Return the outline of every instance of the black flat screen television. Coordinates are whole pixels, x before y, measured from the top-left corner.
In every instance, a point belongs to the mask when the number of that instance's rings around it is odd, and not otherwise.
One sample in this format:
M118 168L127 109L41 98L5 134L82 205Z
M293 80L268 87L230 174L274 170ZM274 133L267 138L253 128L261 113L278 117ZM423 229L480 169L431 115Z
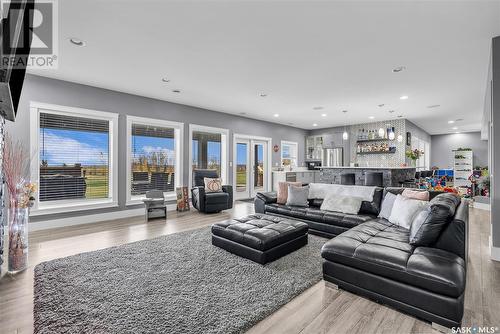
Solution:
M1 32L0 54L1 58L0 67L0 112L7 120L14 121L16 116L26 71L27 57L29 57L32 38L32 33L34 4L34 0L23 0L17 1L13 0L10 4L4 4L2 12L2 21L0 26Z

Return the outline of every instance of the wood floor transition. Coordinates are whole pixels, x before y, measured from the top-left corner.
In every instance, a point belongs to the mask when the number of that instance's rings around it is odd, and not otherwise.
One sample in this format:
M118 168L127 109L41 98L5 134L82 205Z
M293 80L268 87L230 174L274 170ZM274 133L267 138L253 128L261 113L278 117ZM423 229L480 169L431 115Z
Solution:
M4 334L11 333L33 333L33 268L37 263L75 254L109 247L210 225L215 222L232 217L239 217L253 212L253 203L237 202L234 209L219 214L203 215L194 210L186 213L169 212L169 221L156 220L145 223L142 217L133 217L94 224L81 225L30 233L29 269L15 276L4 275L0 281L0 332ZM248 333L254 334L259 333L431 333L435 332L428 323L345 291L330 289L321 281L301 294L270 316L254 326ZM489 212L471 208L470 218L469 262L463 326L487 326L500 327L500 264L489 259ZM4 264L2 273L7 269Z

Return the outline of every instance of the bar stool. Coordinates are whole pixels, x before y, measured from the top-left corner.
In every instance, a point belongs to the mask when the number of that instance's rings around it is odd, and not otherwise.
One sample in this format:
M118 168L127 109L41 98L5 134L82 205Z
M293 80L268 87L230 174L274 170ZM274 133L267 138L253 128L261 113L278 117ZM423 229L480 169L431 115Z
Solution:
M343 173L345 174L341 174L341 184L344 185L355 185L355 174L353 173Z
M352 186L356 184L356 174L352 173L346 173L340 175L340 184L344 184L347 185Z
M365 175L365 186L372 186L383 187L383 173L381 172L366 172Z

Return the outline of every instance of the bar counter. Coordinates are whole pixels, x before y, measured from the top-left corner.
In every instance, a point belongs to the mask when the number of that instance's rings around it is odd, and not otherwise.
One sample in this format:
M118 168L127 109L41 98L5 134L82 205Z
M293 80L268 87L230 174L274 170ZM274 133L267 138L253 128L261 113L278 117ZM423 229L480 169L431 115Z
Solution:
M341 179L340 175L346 173L355 173L356 185L364 185L365 173L368 172L383 172L383 179L384 187L400 187L402 181L413 179L416 171L416 167L350 167L346 166L330 167L317 167L320 171L319 179L321 183L327 183L340 184Z

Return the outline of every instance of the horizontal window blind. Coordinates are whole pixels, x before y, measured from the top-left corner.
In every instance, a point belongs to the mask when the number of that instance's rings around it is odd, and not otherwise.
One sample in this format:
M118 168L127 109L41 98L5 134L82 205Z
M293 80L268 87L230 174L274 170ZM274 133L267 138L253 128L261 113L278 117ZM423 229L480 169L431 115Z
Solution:
M132 124L132 133L131 144L132 156L131 177L131 191L132 195L139 195L144 194L150 190L160 190L164 192L173 192L175 189L175 167L176 163L175 159L175 128L161 127L139 124Z
M41 112L40 116L39 131L40 135L39 142L40 170L39 201L43 201L100 199L109 198L109 121L98 119L70 116Z
M197 131L192 131L192 169L213 169L217 170L219 176L221 176L221 141L222 135L219 133L212 133ZM194 185L194 179L192 181Z

